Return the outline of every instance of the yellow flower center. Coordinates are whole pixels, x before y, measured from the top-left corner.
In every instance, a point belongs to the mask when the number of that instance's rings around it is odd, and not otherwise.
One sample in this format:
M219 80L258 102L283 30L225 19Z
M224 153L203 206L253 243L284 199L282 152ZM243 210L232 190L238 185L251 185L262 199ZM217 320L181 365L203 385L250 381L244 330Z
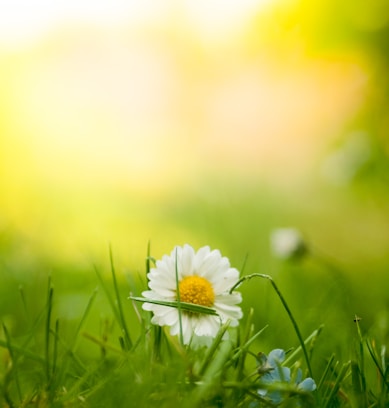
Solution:
M209 307L213 305L215 297L213 289L211 283L206 279L202 277L193 275L184 278L179 284L180 301L205 306Z

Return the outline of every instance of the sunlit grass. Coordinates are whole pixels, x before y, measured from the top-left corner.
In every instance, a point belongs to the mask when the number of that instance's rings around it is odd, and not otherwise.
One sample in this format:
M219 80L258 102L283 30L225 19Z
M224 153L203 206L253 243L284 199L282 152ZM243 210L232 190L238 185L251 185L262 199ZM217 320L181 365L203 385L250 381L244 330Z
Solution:
M268 393L281 392L285 406L295 406L298 399L303 406L334 407L386 406L389 387L385 342L389 331L377 330L376 322L368 327L365 320L366 305L343 304L343 288L337 284L338 295L332 286L332 279L340 280L346 271L338 270L335 277L329 263L321 265L326 275L315 274L315 280L303 279L303 273L316 273L312 264L295 264L301 271L293 271L295 266L286 264L283 273L295 274L286 280L281 276L273 278L246 264L241 282L235 283L243 295L244 318L237 329L222 328L209 349L195 350L182 346L178 338L171 337L164 329L150 324L150 315L129 299L130 292L136 301L146 286L146 272L152 266L145 247L143 271L127 273L117 269L113 252L104 267L90 265L90 271L78 271L74 264L68 272L69 265L54 265L52 273L37 273L26 266L24 272L30 277L23 280L21 275L12 276L12 266L2 265L2 335L0 341L2 352L1 398L4 406L125 406L129 403L144 406L157 403L167 407L174 401L184 407L209 406L244 407L273 405L258 394L256 390L268 387ZM312 394L300 393L290 384L262 384L258 353L268 354L274 348L285 348L288 356L283 364L294 369L301 367L304 374L312 376L318 386ZM379 314L380 304L378 300L368 306ZM230 340L222 340L224 330L230 330ZM347 290L354 291L356 287L351 283ZM315 254L307 255L314 262ZM325 301L318 296L318 288Z

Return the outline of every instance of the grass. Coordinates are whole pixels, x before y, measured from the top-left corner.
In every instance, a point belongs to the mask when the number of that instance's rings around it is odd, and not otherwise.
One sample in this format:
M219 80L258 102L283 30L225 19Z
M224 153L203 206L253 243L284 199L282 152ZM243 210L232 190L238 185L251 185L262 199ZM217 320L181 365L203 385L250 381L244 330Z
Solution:
M326 209L339 202L326 194L319 197L311 209L300 203L290 203L288 210L273 205L273 199L264 200L262 193L235 194L236 202L225 206L226 196L214 194L220 202L208 204L204 199L199 204L186 195L180 203L173 200L161 204L159 214L167 236L174 230L174 221L198 239L193 246L208 244L221 250L242 273L237 289L242 293L244 317L237 328L222 327L209 349L193 350L182 346L179 338L172 338L165 329L152 325L150 313L141 309L142 291L146 289L146 274L170 245L171 237L154 249L146 245L139 264L122 259L122 251L108 249L102 260L83 264L58 257L41 258L29 256L14 234L4 231L0 238L0 271L2 282L0 289L0 407L108 407L149 406L170 407L174 404L181 407L267 407L273 405L258 394L258 388L284 395L282 407L337 407L341 408L389 407L389 374L387 348L389 336L387 257L382 251L385 236L377 234L385 223L386 211L383 199L380 204L382 213L366 216L359 206L351 206L348 197L336 209L351 209L340 216ZM267 252L268 233L273 226L294 224L309 233L308 254L303 258L282 262ZM262 384L263 367L261 358L275 348L285 349L287 355L282 365L290 368L292 377L301 369L303 377L312 376L317 386L316 391L305 393L290 384ZM178 301L169 306L179 308L180 313L214 313L212 308L198 307ZM361 252L362 244L357 238L369 236L365 252ZM230 340L222 340L225 329L230 333ZM368 228L369 220L378 227L374 231ZM324 255L321 246L335 256Z
M173 403L181 407L264 407L273 405L258 394L257 389L265 387L270 392L280 392L284 397L282 406L331 407L389 407L389 373L385 343L363 330L363 321L354 316L353 333L350 338L340 326L345 342L337 344L339 337L319 321L311 332L306 332L309 327L293 297L305 292L284 291L277 279L260 273L245 274L237 284L243 293L245 317L238 328L223 327L209 348L194 350L183 347L178 338L172 338L165 330L150 323L150 314L140 309L141 293L146 287L145 275L153 260L149 253L145 254L146 264L144 275L130 276L128 283L116 272L113 253L109 250L110 274L95 267L94 279L90 275L87 282L78 282L84 292L95 284L84 304L67 302L66 307L76 309L67 319L60 310L61 297L72 288L61 273L42 276L36 286L18 282L9 274L5 287L19 289L6 295L13 306L2 316L0 404L6 407L71 407L169 406ZM311 393L305 393L286 383L265 385L261 383L260 353L267 353L274 348L285 348L288 352L284 365L292 368L292 373L301 367L304 375L314 377L318 389ZM171 307L179 307L182 312L209 313L209 310L174 301ZM277 317L270 313L266 323L258 307L263 301L277 313ZM221 340L226 330L230 331L230 340ZM289 264L284 266L293 270L297 265ZM308 262L302 269L312 267ZM56 279L62 289L56 287ZM310 305L315 309L319 303Z

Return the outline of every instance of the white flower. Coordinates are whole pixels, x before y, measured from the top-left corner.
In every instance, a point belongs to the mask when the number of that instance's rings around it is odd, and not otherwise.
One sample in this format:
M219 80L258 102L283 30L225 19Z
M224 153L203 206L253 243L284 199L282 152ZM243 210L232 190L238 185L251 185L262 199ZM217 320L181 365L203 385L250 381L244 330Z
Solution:
M222 256L218 250L212 250L207 246L200 248L196 253L191 246L186 244L182 247L176 246L170 255L165 255L156 262L156 267L151 269L148 276L150 290L141 293L145 298L164 301L178 301L176 277L177 270L180 301L210 307L216 311L218 315L211 315L181 310L181 317L183 340L184 344L189 344L192 340L196 343L206 341L215 337L223 323L230 321L230 326L236 326L242 315L241 308L237 304L241 302L241 294L236 292L228 293L239 278L239 271L231 267L228 259ZM142 307L146 310L154 312L151 323L162 326L170 326L170 333L177 336L180 332L179 312L177 308L145 302Z
M302 236L300 232L293 228L278 228L273 231L270 238L271 246L273 253L278 257L282 259L287 259L302 255L306 252L306 246Z

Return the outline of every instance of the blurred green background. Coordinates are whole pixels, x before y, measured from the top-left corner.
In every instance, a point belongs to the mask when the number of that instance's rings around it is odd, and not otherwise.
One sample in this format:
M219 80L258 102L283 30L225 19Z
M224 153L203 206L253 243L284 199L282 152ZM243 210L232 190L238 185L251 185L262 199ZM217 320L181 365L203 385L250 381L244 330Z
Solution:
M388 334L389 198L389 88L388 84L389 42L389 6L384 0L364 1L217 1L97 3L85 1L56 6L48 2L20 2L2 6L0 40L0 223L1 311L16 327L23 323L17 316L23 306L13 299L21 284L37 295L50 272L63 299L58 301L58 312L73 320L96 286L93 264L109 274L108 247L111 243L118 272L123 282L123 297L129 293L128 276L144 276L144 261L149 240L152 255L157 258L183 243L220 249L239 270L245 264L244 274L259 272L275 277L307 335L324 322L333 339L348 344L355 335L354 314L362 316L361 324L385 342ZM271 323L267 343L287 348L295 339L284 312L267 282L251 281L243 287L245 311L254 306L258 327ZM269 234L276 227L295 227L303 233L314 255L295 263L276 260L269 247Z

